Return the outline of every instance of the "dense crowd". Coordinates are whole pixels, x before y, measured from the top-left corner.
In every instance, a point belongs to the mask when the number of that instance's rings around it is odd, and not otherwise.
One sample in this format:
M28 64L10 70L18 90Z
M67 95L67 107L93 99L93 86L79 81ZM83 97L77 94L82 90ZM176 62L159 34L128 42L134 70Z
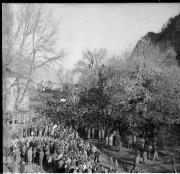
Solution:
M15 137L13 142L10 147L8 156L4 156L3 160L7 162L9 157L11 157L10 159L14 161L14 165L13 172L24 172L25 163L30 164L35 163L39 165L47 171L50 172L63 172L70 173L74 172L79 173L84 172L88 173L101 172L109 172L104 168L99 165L99 160L101 153L99 149L88 141L84 141L79 135L79 133L71 127L68 127L64 125L48 124L42 124L38 125L32 125L28 127L24 128L21 137Z
M75 124L75 129L79 131L82 135L84 134L86 139L93 139L95 138L99 140L104 140L106 146L111 148L111 147L115 146L118 148L119 152L121 152L123 144L128 148L133 149L135 153L134 158L133 171L136 171L137 167L140 162L140 160L141 156L145 165L148 163L148 160L152 160L154 161L158 158L157 139L156 137L151 136L151 134L149 134L145 135L145 138L141 137L138 135L134 133L130 133L126 135L123 134L116 128L111 124L109 125L104 123L94 124L86 122L81 123L77 124Z
M106 146L112 148L110 147L116 146L121 153L123 143L126 144L128 148L134 149L136 153L135 155L133 169L136 169L140 161L140 155L143 159L144 164L147 164L147 160L151 159L155 160L158 156L157 147L157 141L148 138L144 139L141 137L139 147L137 141L137 136L134 134L124 137L120 134L119 130L110 125L106 125L101 123L97 124L93 124L81 122L72 122L68 124L57 124L50 122L46 121L35 124L23 124L17 134L13 137L14 139L8 149L6 148L7 153L4 153L3 160L6 164L11 163L11 161L14 161L13 172L24 172L25 164L37 164L43 169L48 172L54 172L79 173L83 172L87 173L104 172L110 172L110 170L117 171L118 169L118 161L110 156L109 161L109 165L115 168L110 167L108 170L99 164L101 152L98 148L89 142L90 139L94 139L103 140Z

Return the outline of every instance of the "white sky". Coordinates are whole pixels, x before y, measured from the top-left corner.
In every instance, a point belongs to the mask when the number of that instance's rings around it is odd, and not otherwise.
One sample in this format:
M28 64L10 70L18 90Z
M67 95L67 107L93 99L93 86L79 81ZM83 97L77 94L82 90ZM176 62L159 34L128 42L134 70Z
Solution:
M145 35L146 33L151 31L156 32L160 31L163 25L167 22L170 17L173 17L179 13L180 13L180 3L133 3L116 3L118 4L104 3L99 4L95 3L83 3L85 4L78 3L74 4L62 3L49 3L44 6L50 10L52 10L53 14L55 20L61 20L60 29L59 33L60 39L57 43L56 48L61 48L65 49L68 53L65 60L63 61L63 65L68 69L72 69L74 65L82 56L82 51L88 48L90 49L97 48L106 48L109 54L115 53L120 54L125 50L129 48L133 48L139 39ZM43 73L43 77L44 76L48 77L49 73ZM52 75L50 79L53 79Z
M77 4L47 4L46 6L54 12L54 18L61 19L60 34L61 40L57 46L60 47L65 48L68 53L69 53L64 62L65 67L69 69L73 68L74 63L81 59L82 51L87 48L93 49L94 48L107 48L109 53L120 53L124 50L129 48L133 48L138 40L148 32L151 31L158 32L161 28L168 20L170 17L174 17L176 15L180 12L180 3L156 4L149 3L141 4L137 3L133 4L128 3L126 4L122 3L112 4L95 4L91 3L85 4L75 3Z

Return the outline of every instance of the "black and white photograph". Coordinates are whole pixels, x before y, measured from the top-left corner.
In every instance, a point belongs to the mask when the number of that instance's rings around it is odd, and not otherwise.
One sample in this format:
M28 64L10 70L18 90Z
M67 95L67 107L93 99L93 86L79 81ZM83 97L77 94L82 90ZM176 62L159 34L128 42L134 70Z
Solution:
M3 173L180 173L180 3L32 3L2 3L2 146L3 158L2 163Z

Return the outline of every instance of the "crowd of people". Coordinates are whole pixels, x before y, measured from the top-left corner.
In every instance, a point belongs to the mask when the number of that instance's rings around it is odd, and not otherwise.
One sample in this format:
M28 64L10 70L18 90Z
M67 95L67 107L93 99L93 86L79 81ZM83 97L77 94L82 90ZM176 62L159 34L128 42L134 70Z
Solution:
M121 153L123 145L127 145L127 147L135 150L134 167L135 170L140 162L140 157L142 157L144 164L147 164L148 159L154 160L158 157L157 144L156 140L145 139L141 138L139 146L137 142L137 137L135 134L124 137L120 133L118 129L113 128L113 126L106 125L101 123L97 124L91 124L87 122L72 122L68 124L58 124L46 120L40 123L26 124L22 125L14 138L14 140L10 146L8 155L3 156L3 160L7 163L11 160L15 161L14 162L13 172L23 172L25 164L36 164L46 171L56 172L77 173L86 172L84 173L106 172L110 172L110 170L117 171L118 169L118 163L117 159L113 159L112 156L109 159L109 165L114 167L110 167L108 170L99 164L100 160L101 152L97 147L89 142L90 139L94 139L103 140L106 146L110 148L116 146Z
M84 134L86 139L93 139L104 140L106 146L112 148L110 147L116 146L121 154L122 147L125 146L128 148L133 149L135 153L134 162L134 168L135 170L140 162L140 160L141 156L145 165L148 163L148 160L152 160L155 161L158 157L157 140L158 139L147 136L144 137L146 138L139 137L135 134L131 134L123 136L124 135L120 133L118 129L117 129L111 125L107 125L102 123L96 124L85 122L77 124L75 129L79 131L82 135Z
M79 173L86 172L84 173L107 172L111 172L105 168L99 165L101 152L97 147L92 144L90 144L88 140L83 140L79 135L78 131L74 130L72 126L68 127L65 125L57 125L54 123L44 124L40 123L42 124L31 125L27 127L22 128L22 132L15 137L14 136L14 141L9 148L9 152L8 156L4 156L3 160L7 163L10 156L14 163L13 172L17 173L20 172L24 172L25 164L30 164L35 163L37 164L46 171L50 172L56 172L60 173L62 172L71 173L76 172L74 173Z

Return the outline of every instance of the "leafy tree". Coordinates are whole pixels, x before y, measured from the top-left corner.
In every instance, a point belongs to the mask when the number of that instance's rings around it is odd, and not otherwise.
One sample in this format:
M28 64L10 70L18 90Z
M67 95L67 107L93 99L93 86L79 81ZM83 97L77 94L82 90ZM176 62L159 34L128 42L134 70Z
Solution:
M109 77L113 77L111 85L112 90L111 91L111 103L113 107L112 115L117 118L120 118L127 126L127 127L135 129L137 127L141 128L142 127L148 130L151 126L151 131L159 124L172 124L178 122L180 117L179 116L178 97L179 99L179 79L178 75L180 72L177 64L170 64L164 63L168 56L170 51L172 48L163 52L157 47L152 47L154 51L146 53L145 52L146 58L143 57L144 55L137 57L130 57L123 65L120 70L116 69L108 75Z

